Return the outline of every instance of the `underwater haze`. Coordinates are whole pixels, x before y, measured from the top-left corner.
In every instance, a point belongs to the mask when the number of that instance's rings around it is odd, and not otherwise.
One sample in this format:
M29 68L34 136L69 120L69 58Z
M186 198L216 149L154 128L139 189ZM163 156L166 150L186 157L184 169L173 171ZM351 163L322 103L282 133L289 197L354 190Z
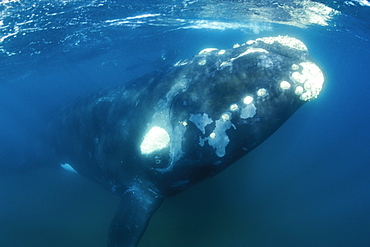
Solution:
M325 73L325 84L319 97L303 106L275 133L252 152L218 175L166 200L152 218L138 247L186 247L345 246L370 246L370 19L370 2L366 0L334 1L289 0L285 1L203 0L140 0L130 1L96 0L92 1L66 0L43 1L1 0L0 5L0 247L52 247L79 246L100 247L106 245L109 224L117 209L120 198L83 177L65 170L49 161L50 156L41 137L51 115L80 97L103 88L125 83L151 71L168 68L180 60L191 57L206 48L227 49L252 39L286 34L305 42L311 57Z

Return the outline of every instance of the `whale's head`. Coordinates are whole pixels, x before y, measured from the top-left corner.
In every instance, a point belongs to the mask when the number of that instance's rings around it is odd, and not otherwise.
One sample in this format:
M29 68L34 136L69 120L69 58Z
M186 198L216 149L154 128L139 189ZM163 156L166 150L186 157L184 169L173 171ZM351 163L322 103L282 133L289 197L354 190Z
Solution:
M159 206L164 198L185 190L198 182L218 173L252 150L265 140L275 131L304 103L317 97L322 89L324 78L322 71L309 57L306 46L299 40L285 36L278 36L253 40L226 50L210 48L203 50L191 59L178 62L175 66L167 70L146 75L126 84L90 95L77 101L57 115L55 127L55 145L63 167L81 174L92 179L123 198L117 213L112 222L109 234L109 246L136 246L151 216Z
M170 174L173 179L172 187L179 186L185 188L192 184L192 175L195 182L220 171L256 147L265 140L283 124L300 106L318 96L324 83L324 75L320 68L309 58L307 48L304 43L297 39L286 36L277 36L252 40L227 50L221 50L213 48L204 49L192 59L178 62L170 74L172 85L158 105L162 105L154 115L159 116L158 125L154 124L148 129L140 147L144 155L150 154L158 166L155 170Z

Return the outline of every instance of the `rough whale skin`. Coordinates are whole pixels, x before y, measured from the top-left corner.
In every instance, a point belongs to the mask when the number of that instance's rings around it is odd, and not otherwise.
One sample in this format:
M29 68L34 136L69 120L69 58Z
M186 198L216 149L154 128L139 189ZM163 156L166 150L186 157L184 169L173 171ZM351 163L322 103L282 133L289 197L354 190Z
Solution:
M189 60L182 60L169 69L148 74L126 84L94 93L78 100L58 113L53 126L53 142L58 161L62 166L93 180L122 198L121 203L109 229L108 246L137 246L152 215L160 205L163 199L181 192L201 181L218 173L255 148L272 134L301 106L306 102L317 97L322 89L324 78L322 71L309 57L307 47L299 40L286 36L258 38L225 50L211 48L203 50Z

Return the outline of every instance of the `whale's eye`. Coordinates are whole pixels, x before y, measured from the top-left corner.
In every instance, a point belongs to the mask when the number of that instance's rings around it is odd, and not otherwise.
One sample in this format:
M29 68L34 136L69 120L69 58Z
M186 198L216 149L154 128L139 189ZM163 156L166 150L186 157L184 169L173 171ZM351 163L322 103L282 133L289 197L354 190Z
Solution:
M154 161L156 165L158 165L162 164L163 161L161 160L163 160L162 157L163 159L162 155L158 154L157 153L154 157Z

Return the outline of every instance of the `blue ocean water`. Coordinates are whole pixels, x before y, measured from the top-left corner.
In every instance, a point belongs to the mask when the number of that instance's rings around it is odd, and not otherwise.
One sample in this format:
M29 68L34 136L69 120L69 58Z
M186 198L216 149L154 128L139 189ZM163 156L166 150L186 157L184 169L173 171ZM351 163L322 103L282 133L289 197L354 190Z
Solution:
M191 57L206 47L225 49L254 38L279 35L289 35L304 41L314 61L324 70L326 81L320 96L297 111L278 131L255 150L222 173L175 197L167 199L153 217L139 246L220 246L242 247L253 246L370 246L370 132L368 128L370 121L369 79L370 75L370 4L367 0L353 1L188 1L57 1L25 1L7 0L0 2L0 174L0 246L10 247L23 246L105 246L109 223L117 208L120 199L87 179L60 169L49 168L42 161L48 156L39 137L49 116L57 109L90 92L129 81L147 72L168 67L180 59Z

